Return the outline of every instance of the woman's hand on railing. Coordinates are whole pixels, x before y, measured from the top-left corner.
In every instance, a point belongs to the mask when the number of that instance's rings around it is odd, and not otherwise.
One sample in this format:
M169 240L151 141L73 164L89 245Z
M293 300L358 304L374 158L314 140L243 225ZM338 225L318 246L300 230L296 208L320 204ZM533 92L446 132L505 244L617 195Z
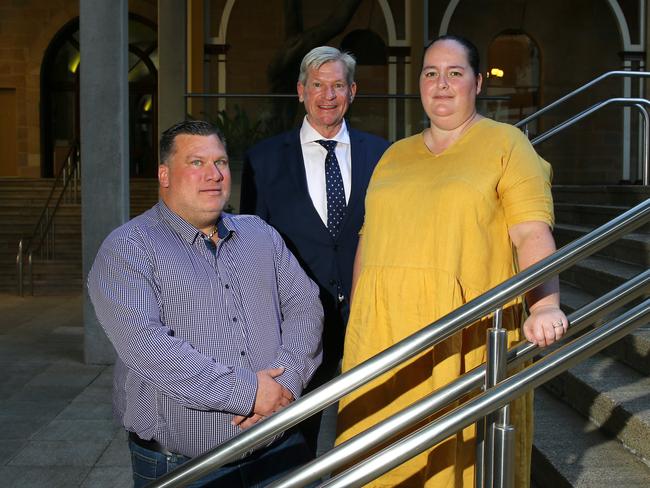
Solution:
M557 305L546 305L537 307L530 311L530 315L526 320L523 327L524 335L528 341L540 347L544 347L550 345L561 338L566 332L568 328L568 321L566 316Z

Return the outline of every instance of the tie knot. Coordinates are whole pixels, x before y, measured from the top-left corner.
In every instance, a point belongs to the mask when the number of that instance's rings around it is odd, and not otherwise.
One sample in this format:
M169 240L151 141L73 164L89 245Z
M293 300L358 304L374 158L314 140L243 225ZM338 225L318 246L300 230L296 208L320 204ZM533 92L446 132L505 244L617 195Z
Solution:
M337 144L337 141L333 140L317 140L316 142L318 143L326 149L328 153L334 151L335 148Z

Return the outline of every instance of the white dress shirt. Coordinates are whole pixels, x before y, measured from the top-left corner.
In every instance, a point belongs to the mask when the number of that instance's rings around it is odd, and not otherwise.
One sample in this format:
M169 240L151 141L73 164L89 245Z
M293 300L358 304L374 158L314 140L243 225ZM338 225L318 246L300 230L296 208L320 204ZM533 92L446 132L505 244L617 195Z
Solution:
M300 131L300 140L306 175L309 194L315 208L323 222L327 227L327 197L325 177L325 159L328 151L316 141L326 139L313 128L305 116ZM346 203L349 202L351 187L351 150L350 139L346 124L344 120L338 133L331 140L337 141L335 152L341 172L345 193Z

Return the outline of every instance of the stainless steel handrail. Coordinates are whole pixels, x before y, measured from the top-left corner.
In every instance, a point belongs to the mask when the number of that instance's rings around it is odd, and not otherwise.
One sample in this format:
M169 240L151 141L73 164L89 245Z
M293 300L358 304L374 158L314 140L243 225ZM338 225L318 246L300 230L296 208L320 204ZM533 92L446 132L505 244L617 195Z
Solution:
M483 364L390 417L376 424L363 432L323 454L316 459L304 465L297 471L273 483L269 488L300 488L344 465L361 454L382 444L401 432L415 425L446 406L481 388L485 377L486 365ZM650 269L635 277L569 315L569 327L563 341L578 334L606 315L650 291ZM534 343L522 342L508 352L508 369L512 370L538 353L539 349Z
M298 93L206 93L188 92L183 95L187 98L223 98L278 99L298 99ZM359 94L354 95L354 99L379 99L398 100L409 99L420 100L421 96L419 93L413 94L393 94L385 93L367 94ZM479 95L476 100L483 101L506 101L512 98L510 95Z
M196 480L220 466L242 456L251 448L269 439L330 405L346 394L446 338L545 281L587 256L594 253L622 235L650 221L650 198L602 226L567 245L552 255L547 257L440 319L338 377L268 418L213 450L191 460L174 471L154 481L149 487L169 487Z
M520 121L515 124L516 127L525 127L524 133L528 134L526 127L528 123L532 121L580 93L595 85L605 79L612 77L627 77L646 78L650 77L650 72L649 72L614 70L605 73L567 94Z
M33 253L40 250L44 245L46 258L50 258L54 252L55 240L53 236L54 224L54 219L60 206L63 201L69 202L71 198L76 199L79 189L79 181L78 177L79 167L79 146L75 143L71 147L66 157L65 163L59 170L51 188L38 220L30 237L26 242L22 238L19 243L16 259L17 267L17 282L18 294L22 297L24 288L24 277L23 270L24 256L27 256L29 279L31 283L31 291L33 295ZM60 181L62 183L62 187L53 206L51 204ZM72 193L71 197L67 197L68 190Z
M650 100L639 98L617 98L611 98L593 105L543 133L531 140L531 145L536 145L546 140L597 111L611 104L620 105L632 106L639 109L642 116L643 124L643 161L642 180L644 185L650 185L649 145L650 117L645 106L650 106Z
M17 275L17 289L18 295L22 296L23 284L23 246L24 244L23 239L20 239L18 245L18 252L16 257Z
M567 370L582 360L598 352L621 338L635 328L645 323L650 317L650 298L605 325L586 333L560 349L549 354L524 370L515 374L484 393L480 394L415 432L403 438L346 471L318 486L332 488L345 488L361 486L436 444L491 412Z

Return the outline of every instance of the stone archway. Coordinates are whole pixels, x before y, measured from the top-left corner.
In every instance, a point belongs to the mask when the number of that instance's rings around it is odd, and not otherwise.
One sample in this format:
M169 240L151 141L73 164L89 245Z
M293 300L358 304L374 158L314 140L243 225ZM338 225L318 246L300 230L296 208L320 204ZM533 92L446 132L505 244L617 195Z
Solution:
M644 0L639 0L639 8L642 15L639 15L639 38L637 42L633 42L630 37L630 30L628 22L618 1L619 0L605 0L611 9L617 24L621 38L621 46L626 51L643 51L643 47L645 34L645 5ZM438 33L442 35L446 34L452 17L461 0L449 0L442 19Z

